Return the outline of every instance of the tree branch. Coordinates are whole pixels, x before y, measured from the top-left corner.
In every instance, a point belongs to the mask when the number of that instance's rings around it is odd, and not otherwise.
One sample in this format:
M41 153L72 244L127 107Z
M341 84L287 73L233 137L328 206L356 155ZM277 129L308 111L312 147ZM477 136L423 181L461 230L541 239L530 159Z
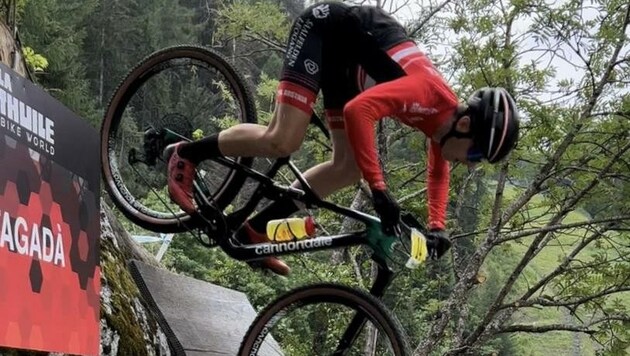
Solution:
M496 245L524 237L545 232L549 232L580 227L597 224L619 222L623 221L630 220L630 215L623 215L609 218L595 219L585 221L566 224L559 224L532 229L526 230L516 233L508 234L504 237L496 241Z
M511 290L518 277L533 258L537 255L540 250L540 244L549 232L542 232L535 238L517 266L510 275L493 302L489 307L487 312L482 321L466 340L466 344L474 344L480 336L486 332L486 328L492 320L499 309L499 307L504 299ZM628 142L615 156L611 158L607 165L603 167L599 175L594 178L584 189L566 202L562 210L552 217L548 226L555 225L582 199L582 197L601 181L601 176L607 172L616 162L616 160L630 148L630 142ZM506 310L498 320L495 320L494 325L500 325L511 316L513 310Z
M510 308L524 308L536 306L549 307L573 307L570 309L575 309L575 307L606 296L618 293L626 292L630 291L630 286L626 285L622 285L614 288L610 288L591 295L576 299L563 301L549 298L540 297L524 301L520 300L501 307L501 309Z
M465 194L467 190L470 185L480 173L476 170L471 173L467 175L459 191L454 212L454 216L457 221L462 221L461 212L464 205ZM453 258L453 268L456 280L460 280L460 275L466 264L463 262L464 256L464 252L461 247L462 243L459 241L453 241L453 246L451 251ZM460 317L460 324L461 322L461 315ZM459 223L458 226L462 226Z
M630 316L626 314L620 314L618 313L604 316L598 319L596 319L583 326L563 324L549 324L545 325L525 324L516 324L505 327L495 331L493 335L505 333L519 332L536 333L543 333L553 331L566 331L587 333L592 335L598 331L591 328L594 326L605 322L616 321L626 322L630 321Z
M445 0L431 11L411 32L410 30L410 37L415 37L419 31L421 31L429 20L436 14L440 11L447 5L452 1L450 0Z
M350 209L361 211L364 209L367 202L366 196L360 188L357 188L353 200L350 206ZM348 217L345 217L342 222L340 228L339 233L345 233L351 230L353 226L357 221ZM343 259L343 252L348 248L342 248L344 249L333 250L331 261L334 264L338 264L342 263ZM361 273L354 269L359 277Z
M544 333L552 331L563 331L580 332L593 335L597 330L593 330L588 327L580 326L575 326L563 324L534 325L516 324L504 328L497 331L493 334L511 333L515 332L538 333Z
M577 108L579 115L572 126L563 135L561 141L554 148L550 157L540 169L527 189L508 207L502 213L500 219L494 220L488 232L487 238L483 241L469 260L460 280L455 284L448 298L441 309L441 315L432 324L429 331L424 340L415 350L416 355L427 355L433 352L443 337L446 329L451 323L453 315L465 300L473 284L474 277L496 241L496 234L504 223L508 221L540 191L548 177L549 172L557 166L585 125L590 122L589 118L602 95L604 88L611 83L612 64L617 62L619 51L625 44L623 38L615 43L616 48L609 60L608 65L599 77L599 82L595 82L589 96L583 100ZM542 232L535 239L523 258L510 277L505 287L501 290L478 326L466 339L463 343L454 347L473 346L482 341L494 331L500 328L511 315L508 311L496 317L497 309L513 286L515 280L522 272L524 268L539 251L540 245L549 232ZM561 211L552 218L548 225L557 225L568 212L602 179L598 176L572 199L568 199ZM619 156L612 157L608 165L601 171L605 175ZM619 24L620 33L625 33L627 26L627 21ZM487 327L492 320L493 326ZM622 150L627 150L627 145Z
M402 203L406 201L416 197L423 194L427 191L427 188L425 187L415 192L400 198L400 199L397 200L398 203Z

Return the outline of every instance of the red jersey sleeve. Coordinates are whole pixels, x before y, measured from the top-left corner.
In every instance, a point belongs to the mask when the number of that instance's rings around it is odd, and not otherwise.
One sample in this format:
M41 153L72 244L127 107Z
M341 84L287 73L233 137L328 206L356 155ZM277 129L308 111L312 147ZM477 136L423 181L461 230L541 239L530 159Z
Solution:
M382 102L372 95L359 95L349 102L344 108L344 117L346 133L355 158L364 178L372 188L384 189L385 185L383 174L380 167L377 150L375 144L374 123L378 120L389 114L385 113L396 109L392 106L393 102L385 100Z
M393 117L406 124L422 131L430 137L438 126L452 114L457 105L457 98L440 75L432 75L424 72L416 75L407 75L395 80L377 85L358 95L344 107L344 117L347 135L358 165L362 172L363 176L372 188L385 189L385 184L382 171L380 167L375 142L374 123L384 117Z
M445 229L446 213L448 199L450 179L450 164L442 157L439 143L431 141L429 148L428 158L427 173L428 212L429 222L429 229Z

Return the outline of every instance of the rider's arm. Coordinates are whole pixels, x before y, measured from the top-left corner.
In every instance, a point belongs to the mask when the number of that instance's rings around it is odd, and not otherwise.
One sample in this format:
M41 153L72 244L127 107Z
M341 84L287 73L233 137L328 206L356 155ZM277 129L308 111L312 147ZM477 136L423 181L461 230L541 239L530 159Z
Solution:
M420 129L429 135L443 121L445 117L451 115L453 109L457 104L456 98L440 77L429 75L408 75L395 80L377 85L358 95L344 107L344 116L346 131L358 165L362 172L364 178L369 184L371 188L382 189L386 188L382 171L380 167L375 142L374 123L384 117L390 116L400 118L411 117L409 125ZM424 114L414 113L410 109L415 106L434 114L425 116L425 120L417 120ZM412 117L416 117L415 122Z
M374 122L383 117L380 112L384 110L377 110L371 103L371 99L359 100L355 99L347 104L344 109L344 116L346 132L357 163L362 173L363 177L368 183L371 188L383 189L386 187L381 169L375 144Z
M427 171L428 212L429 222L429 229L445 229L446 211L448 200L450 173L449 163L442 157L439 143L431 141L429 149Z

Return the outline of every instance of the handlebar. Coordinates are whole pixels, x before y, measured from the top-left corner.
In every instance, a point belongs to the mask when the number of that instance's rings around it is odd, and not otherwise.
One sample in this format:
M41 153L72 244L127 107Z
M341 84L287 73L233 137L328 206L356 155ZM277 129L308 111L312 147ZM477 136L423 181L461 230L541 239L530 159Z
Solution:
M398 242L407 248L406 253L413 258L419 257L421 263L426 258L437 259L450 249L451 243L447 237L432 235L410 212L404 212L400 218L400 223L401 233L397 236L392 236L384 234L381 230L380 222L368 227L368 240L376 255L381 258L387 258L391 257L394 244ZM414 228L418 233L413 233Z

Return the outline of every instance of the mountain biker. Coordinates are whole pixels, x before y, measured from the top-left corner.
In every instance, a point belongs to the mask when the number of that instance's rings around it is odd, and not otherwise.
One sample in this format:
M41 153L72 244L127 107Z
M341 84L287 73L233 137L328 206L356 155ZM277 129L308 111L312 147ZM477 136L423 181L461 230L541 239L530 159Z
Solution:
M191 192L196 164L204 160L218 155L274 158L287 156L299 149L306 133L317 94L322 89L327 124L330 129L333 147L332 159L309 169L304 175L315 192L322 198L363 178L369 183L375 210L381 219L383 231L388 234L396 233L400 217L400 209L396 201L389 193L381 170L375 145L374 123L384 117L391 117L425 134L430 140L427 173L428 186L429 236L439 243L438 254L442 254L451 246L444 229L449 186L449 161L473 166L483 159L493 164L505 157L516 144L519 129L518 114L514 101L508 92L501 88L486 88L476 91L465 104L460 104L454 92L429 60L408 36L402 25L381 9L369 6L352 6L337 2L322 2L308 7L294 22L290 33L273 116L269 126L240 124L197 141L170 145L165 152L171 156L168 165L168 186L171 199L188 213L196 212ZM272 203L247 222L236 234L243 243L268 242L264 227L269 220L287 217L301 209L293 200L286 198ZM262 266L282 275L288 274L290 270L287 264L274 256L262 260Z

